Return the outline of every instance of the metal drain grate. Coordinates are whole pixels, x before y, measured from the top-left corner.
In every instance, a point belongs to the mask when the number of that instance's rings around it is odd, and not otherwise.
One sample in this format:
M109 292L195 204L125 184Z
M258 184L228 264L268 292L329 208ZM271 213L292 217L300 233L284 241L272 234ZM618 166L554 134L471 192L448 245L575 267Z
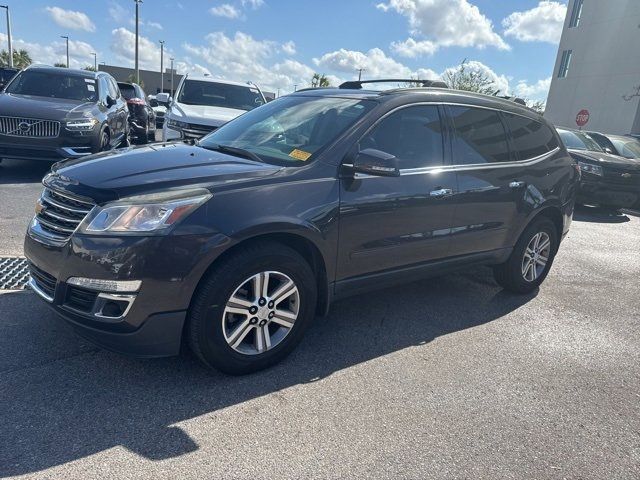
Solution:
M29 279L29 273L26 259L21 257L0 257L0 289L24 289Z

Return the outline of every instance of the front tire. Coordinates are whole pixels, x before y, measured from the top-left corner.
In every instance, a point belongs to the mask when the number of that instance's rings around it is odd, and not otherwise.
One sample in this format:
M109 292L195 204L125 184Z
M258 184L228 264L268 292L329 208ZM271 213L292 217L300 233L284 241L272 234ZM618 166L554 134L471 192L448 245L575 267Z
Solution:
M506 290L516 293L524 294L532 292L540 286L548 274L558 249L559 243L558 235L554 224L550 219L542 217L535 220L524 230L506 263L494 266L494 277L497 283Z
M205 365L233 375L246 374L264 369L282 360L296 347L315 315L317 292L315 277L308 263L294 250L278 243L261 243L244 248L225 259L202 280L192 302L188 322L188 339L191 349Z

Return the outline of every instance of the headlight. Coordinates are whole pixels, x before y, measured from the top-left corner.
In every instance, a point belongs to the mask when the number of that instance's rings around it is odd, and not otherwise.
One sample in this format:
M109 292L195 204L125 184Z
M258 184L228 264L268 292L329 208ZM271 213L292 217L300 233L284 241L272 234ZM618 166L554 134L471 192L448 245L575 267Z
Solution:
M98 122L96 119L90 118L92 119L87 119L75 120L66 122L66 128L70 130L80 130L78 131L92 130Z
M603 176L603 170L601 166L591 164L582 162L578 162L578 164L582 172L588 173L599 176Z
M183 195L178 197L164 198L154 195L134 197L95 208L81 227L81 232L90 234L105 233L136 233L161 232L168 229L187 216L198 207L211 198L211 194L205 190L199 189L196 195L187 196Z
M170 127L174 127L172 128L179 129L188 128L188 123L169 118L167 124Z

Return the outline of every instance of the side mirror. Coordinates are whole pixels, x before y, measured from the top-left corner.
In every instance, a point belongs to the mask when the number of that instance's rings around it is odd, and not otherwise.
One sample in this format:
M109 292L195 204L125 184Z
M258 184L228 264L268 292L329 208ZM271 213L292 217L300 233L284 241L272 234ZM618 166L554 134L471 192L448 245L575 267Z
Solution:
M106 106L109 108L116 104L116 100L109 95L107 95L106 100Z
M393 155L376 149L369 148L359 152L353 162L352 171L376 176L397 177L401 175L398 166L397 158Z
M170 103L171 99L170 95L168 93L162 92L157 94L156 95L156 101L160 103L166 104Z

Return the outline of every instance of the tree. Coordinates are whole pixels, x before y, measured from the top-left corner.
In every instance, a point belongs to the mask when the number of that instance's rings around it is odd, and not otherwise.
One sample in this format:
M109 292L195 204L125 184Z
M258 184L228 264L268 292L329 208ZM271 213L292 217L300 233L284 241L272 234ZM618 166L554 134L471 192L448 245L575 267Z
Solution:
M488 77L484 72L470 68L467 64L467 60L465 58L457 68L447 70L442 79L448 84L449 88L473 92L490 95L498 95L501 91L495 88L493 80Z
M98 71L94 68L94 66L89 65L85 67L84 66L83 70L94 72Z
M530 101L525 99L526 102L528 107L542 115L545 111L546 107L546 102L540 100L536 101Z
M13 50L13 63L15 68L21 69L25 68L31 64L32 60L27 50L23 49L18 50ZM9 67L9 55L7 50L2 50L0 53L0 67Z
M326 76L325 75L325 74L314 73L314 74L311 80L311 85L313 88L324 87L328 87L330 86L330 82Z
M134 73L131 73L127 78L127 82L130 83L136 83L142 88L144 89L144 82L140 79L137 83Z
M54 62L54 67L68 68L67 67L67 65L65 63L57 62L55 64Z

